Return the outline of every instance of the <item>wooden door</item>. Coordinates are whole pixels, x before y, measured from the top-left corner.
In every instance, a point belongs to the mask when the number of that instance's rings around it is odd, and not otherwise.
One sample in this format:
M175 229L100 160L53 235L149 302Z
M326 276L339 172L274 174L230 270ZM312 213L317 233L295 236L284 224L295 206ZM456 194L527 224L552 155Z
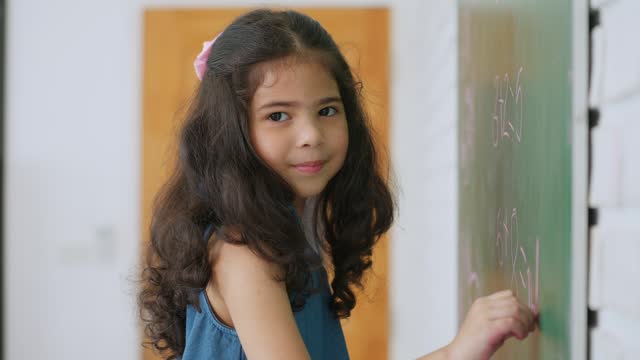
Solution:
M209 40L224 29L233 19L250 9L244 8L222 8L218 9L156 9L144 11L144 51L142 159L142 240L148 241L152 199L168 176L175 158L176 145L175 141L187 101L198 81L193 69L193 61L202 48L202 42ZM359 78L363 81L367 110L370 114L385 168L387 163L389 115L389 11L384 8L303 8L298 10L318 20L331 34ZM373 271L365 283L365 292L359 295L357 305L350 318L342 322L351 358L356 360L363 359L386 359L388 355L389 322L388 301L388 237L384 236L373 255ZM144 360L159 359L152 351L145 349L143 355Z

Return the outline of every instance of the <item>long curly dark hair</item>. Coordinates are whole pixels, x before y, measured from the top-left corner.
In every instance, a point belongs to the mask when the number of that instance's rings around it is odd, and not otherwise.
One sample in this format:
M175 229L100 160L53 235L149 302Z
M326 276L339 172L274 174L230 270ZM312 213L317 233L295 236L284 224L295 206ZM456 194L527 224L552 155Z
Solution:
M154 200L149 242L141 277L141 288L138 297L140 313L150 345L169 359L174 359L184 351L186 308L189 303L199 309L198 292L205 288L212 274L209 252L213 242L220 241L244 244L261 257L282 267L288 291L304 294L312 266L318 266L318 260L309 257L304 232L290 206L294 198L293 189L259 158L251 145L248 126L250 100L261 80L259 63L294 56L307 56L326 67L337 83L345 111L348 127L348 149L343 166L316 198L313 226L322 248L330 257L333 273L330 307L339 318L348 318L356 304L355 290L362 287L362 274L372 266L372 248L394 221L394 200L378 160L368 119L362 107L362 86L355 78L333 39L317 21L299 12L258 9L241 16L228 26L212 46L204 76L194 95L179 135L177 164L171 176ZM298 311L304 304L304 299L292 302L293 311ZM203 235L210 225L215 235L206 239Z

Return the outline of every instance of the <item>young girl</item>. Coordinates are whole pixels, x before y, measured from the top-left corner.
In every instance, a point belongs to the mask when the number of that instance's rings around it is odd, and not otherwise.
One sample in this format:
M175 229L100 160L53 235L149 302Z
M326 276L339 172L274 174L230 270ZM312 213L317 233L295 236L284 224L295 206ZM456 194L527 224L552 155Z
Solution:
M201 81L180 135L179 158L175 171L154 203L150 243L139 302L149 343L169 359L293 359L334 360L349 359L339 319L349 317L356 304L355 288L361 288L362 274L371 267L372 250L378 239L391 227L394 209L392 195L382 176L357 81L330 35L313 19L294 11L255 10L238 18L203 49L194 66ZM454 341L423 359L486 359L509 337L525 338L534 327L533 313L507 290L475 301ZM332 274L330 284L326 269Z

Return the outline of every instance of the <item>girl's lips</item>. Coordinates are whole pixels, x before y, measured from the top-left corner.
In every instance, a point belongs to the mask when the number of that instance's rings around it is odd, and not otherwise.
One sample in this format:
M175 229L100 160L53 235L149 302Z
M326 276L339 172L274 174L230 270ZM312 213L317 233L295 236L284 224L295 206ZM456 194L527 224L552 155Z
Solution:
M311 174L319 172L323 166L325 162L326 161L313 161L311 162L306 162L294 165L295 168L300 171L306 173Z

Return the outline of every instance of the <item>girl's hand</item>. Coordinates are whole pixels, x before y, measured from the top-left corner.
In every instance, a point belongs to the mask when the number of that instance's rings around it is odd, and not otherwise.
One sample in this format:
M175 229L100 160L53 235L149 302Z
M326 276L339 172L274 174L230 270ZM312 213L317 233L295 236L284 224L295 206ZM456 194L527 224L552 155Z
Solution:
M535 328L537 317L528 307L520 302L513 294L511 290L504 290L476 300L470 308L457 336L448 347L449 358L453 360L462 359L487 360L509 337L513 336L520 340L525 339Z

